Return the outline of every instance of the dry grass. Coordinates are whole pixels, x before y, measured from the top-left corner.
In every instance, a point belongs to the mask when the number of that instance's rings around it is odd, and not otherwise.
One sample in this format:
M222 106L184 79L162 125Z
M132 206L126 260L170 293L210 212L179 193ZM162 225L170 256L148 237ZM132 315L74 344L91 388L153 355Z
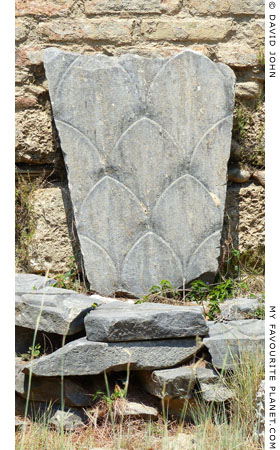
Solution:
M87 411L88 419L88 424L72 432L58 431L47 426L46 420L42 420L35 423L28 421L26 428L16 432L16 450L90 450L96 447L111 450L214 450L229 450L233 449L260 450L264 448L257 438L258 424L255 417L255 398L260 382L264 377L264 357L262 349L255 351L253 355L249 353L243 355L241 363L236 364L235 370L224 375L228 386L234 393L233 400L220 406L204 402L201 398L197 397L197 406L194 410L193 423L188 423L183 420L176 420L171 417L166 417L166 412L159 416L156 421L147 421L130 417L120 417L110 413L118 409L118 398L115 406L103 400L96 403L94 408ZM186 443L180 441L181 437L185 438L190 437L189 442L195 442L195 445L191 445L186 448ZM96 414L97 407L100 414Z

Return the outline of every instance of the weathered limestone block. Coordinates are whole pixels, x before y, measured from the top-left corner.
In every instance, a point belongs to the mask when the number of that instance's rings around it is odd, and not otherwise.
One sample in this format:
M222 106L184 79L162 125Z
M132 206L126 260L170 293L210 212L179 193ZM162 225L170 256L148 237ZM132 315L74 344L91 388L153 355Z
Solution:
M132 13L151 14L160 14L164 12L170 13L175 11L179 8L180 0L165 0L164 2L160 0L149 0L149 3L145 0L122 0L121 2L114 0L86 0L85 5L85 11L87 15L103 14L112 13L119 13L125 11Z
M16 326L24 327L32 329L35 329L38 318L40 316L38 330L61 335L73 335L84 329L84 317L92 308L92 298L69 290L50 287L38 290L40 291L30 294L16 295L16 311L15 322ZM101 304L101 301L95 301L96 304Z
M88 341L87 338L82 338L69 343L50 355L42 357L32 363L32 374L39 376L61 376L62 370L65 375L96 375L108 371L119 371L126 370L129 363L132 370L150 370L174 366L187 360L195 355L202 345L193 338L171 339L167 340L141 341L122 343L105 343ZM26 374L29 371L30 365L27 365L23 370Z
M218 41L226 37L230 33L233 24L231 19L213 19L211 18L206 20L193 19L169 20L171 19L151 20L143 20L141 30L145 38L149 40L193 41L197 41L201 42L206 41Z
M199 0L189 0L187 3L188 8L195 10L195 14L201 14L210 15L215 14L220 15L225 14L248 15L264 15L265 9L264 4L264 0L207 0L202 2Z
M44 60L54 114L68 171L68 180L87 276L94 290L105 295L118 291L128 292L139 297L164 278L177 287L205 273L213 275L217 268L226 189L226 172L230 149L235 75L226 65L214 63L204 56L189 50L168 59L158 58L150 59L128 54L117 57L77 55L50 48L45 51Z
M74 228L72 207L70 197L69 190L66 183L58 183L43 189L39 189L35 191L32 197L32 205L34 213L35 229L29 248L30 262L31 271L43 273L48 269L50 274L66 273L69 269L69 265L74 254L79 256L78 245L73 232ZM76 260L80 260L78 256Z
M203 339L203 342L206 346L211 354L213 366L218 368L233 369L237 367L237 360L243 352L250 352L255 354L257 347L264 348L265 331L264 320L248 319L250 320L240 320L232 321L228 324L224 323L209 323L209 337Z
M192 306L185 307L152 303L146 303L133 305L122 303L113 303L96 308L85 317L85 326L87 339L91 341L110 342L119 342L156 339L176 338L201 336L208 333L208 327L200 307Z

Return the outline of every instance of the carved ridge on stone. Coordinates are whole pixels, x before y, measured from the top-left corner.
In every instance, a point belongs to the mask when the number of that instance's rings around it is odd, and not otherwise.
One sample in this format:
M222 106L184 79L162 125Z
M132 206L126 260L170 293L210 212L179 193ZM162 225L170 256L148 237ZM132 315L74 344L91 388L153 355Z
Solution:
M219 120L207 130L201 138L196 145L194 150L191 156L189 165L191 170L191 165L194 157L195 157L196 152L201 144L209 133L212 131L219 125L223 122L227 120L232 118L232 116L230 115L228 115L223 118Z

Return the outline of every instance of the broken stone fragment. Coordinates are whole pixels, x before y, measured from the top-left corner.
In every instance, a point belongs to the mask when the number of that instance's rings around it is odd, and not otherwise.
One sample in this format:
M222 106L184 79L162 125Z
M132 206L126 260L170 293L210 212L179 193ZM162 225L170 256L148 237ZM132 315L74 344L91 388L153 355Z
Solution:
M176 306L156 303L128 304L119 302L108 305L103 305L90 312L85 318L85 327L88 340L98 342L123 342L128 341L175 338L202 336L208 334L208 327L202 312L201 306Z
M35 330L38 318L39 319L38 330L50 333L55 333L61 335L73 335L84 329L84 318L87 313L92 310L93 301L90 297L68 290L48 287L31 293L20 295L16 295L16 304L15 313L16 311L15 325ZM96 305L101 301L95 300Z
M222 369L233 369L237 367L238 361L243 352L248 352L254 355L256 352L257 348L263 349L264 345L265 333L264 320L249 319L247 320L238 320L227 323L218 323L208 322L209 328L209 337L204 338L203 342L211 354L213 366Z
M102 55L80 55L62 51L56 48L49 48L44 51L44 62L54 117L65 159L77 229L87 276L93 290L105 296L121 291L140 298L149 292L150 288L167 278L176 289L206 273L210 280L217 272L225 200L227 163L230 151L234 98L235 75L231 69L222 63L215 63L205 56L192 50L186 50L169 58L148 58L131 54L122 54L119 58Z
M15 291L17 294L32 293L36 292L38 290L56 283L56 279L49 278L34 274L17 273L15 276Z

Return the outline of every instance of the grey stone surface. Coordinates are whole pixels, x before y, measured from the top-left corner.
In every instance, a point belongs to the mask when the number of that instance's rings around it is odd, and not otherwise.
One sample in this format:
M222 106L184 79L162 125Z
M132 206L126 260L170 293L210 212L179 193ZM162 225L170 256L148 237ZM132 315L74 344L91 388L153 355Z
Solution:
M212 369L185 366L177 368L162 370L157 370L151 373L147 372L140 372L138 376L141 382L147 391L153 395L162 398L166 396L170 398L191 398L193 394L193 390L197 382L202 383L215 383L219 380L219 376Z
M38 317L41 314L38 327L38 330L50 333L55 333L61 335L73 335L84 329L84 317L92 308L93 301L90 297L68 290L48 287L34 292L30 294L16 295L16 303L15 312L16 310L15 323L17 326L31 329L35 329ZM93 302L100 305L100 301L96 300Z
M15 292L19 294L27 293L31 293L35 291L51 285L57 282L56 281L56 280L51 278L47 278L39 275L33 274L17 273L15 276Z
M214 366L218 368L232 369L236 368L236 362L242 353L243 352L250 352L254 354L258 346L264 349L265 331L265 321L263 320L247 319L249 320L240 320L232 321L229 323L218 323L208 322L209 330L209 337L203 339L203 342L206 346L211 354L213 367Z
M70 375L96 375L108 371L119 371L126 370L129 362L131 370L151 370L161 368L170 367L182 363L190 358L200 349L202 344L193 338L174 339L153 341L139 341L123 343L105 343L88 341L85 337L69 343L50 355L42 357L32 362L32 374L39 376L61 376L62 372L65 376ZM24 369L25 374L30 370L31 365L27 365Z
M61 377L37 377L32 374L30 389L30 399L33 401L45 402L46 401L57 403L61 402ZM71 406L78 407L89 406L92 402L93 389L91 393L86 389L82 385L77 379L73 380L73 379L64 378L63 383L63 392L64 404ZM15 375L15 392L25 398L26 398L28 389L29 379L29 374L25 374L21 371L27 363L23 363L16 358Z
M200 307L194 306L177 306L153 303L131 304L126 304L120 303L100 306L88 314L84 319L87 338L91 341L110 342L120 342L129 341L173 338L192 337L198 335L206 335L208 332L208 327Z
M87 275L93 289L104 296L120 290L140 297L163 279L169 279L173 285L178 287L204 273L214 274L217 270L226 188L226 172L230 149L235 77L231 69L220 63L215 63L199 53L189 50L169 58L146 58L130 54L113 57L102 55L77 55L50 48L44 51L44 62L56 126L58 130L68 172L68 178L79 238Z
M58 432L62 429L65 431L72 431L85 425L85 414L77 409L70 409L67 411L57 410L54 415L50 418L49 424L54 426L55 427Z
M233 299L229 299L224 302L220 304L220 309L221 313L219 315L220 318L230 321L235 320L239 320L248 317L253 316L257 309L263 305L258 298L235 298Z
M30 401L28 405L27 415L29 418L38 422L42 417L44 422L50 423L55 425L60 423L56 420L51 423L51 419L56 415L61 416L61 406L60 402L53 404L52 402L44 401L46 402ZM71 418L74 419L74 423L79 422L79 427L83 424L86 419L85 414L82 408L77 408L69 407L65 406L64 411L65 413L72 414ZM15 415L21 416L25 416L26 399L17 394L15 396ZM68 421L65 429L71 429L71 420L70 423ZM68 424L70 428L66 428Z
M230 399L234 396L234 393L221 382L201 382L199 383L200 387L200 392L202 396L203 399L208 402L224 402Z

